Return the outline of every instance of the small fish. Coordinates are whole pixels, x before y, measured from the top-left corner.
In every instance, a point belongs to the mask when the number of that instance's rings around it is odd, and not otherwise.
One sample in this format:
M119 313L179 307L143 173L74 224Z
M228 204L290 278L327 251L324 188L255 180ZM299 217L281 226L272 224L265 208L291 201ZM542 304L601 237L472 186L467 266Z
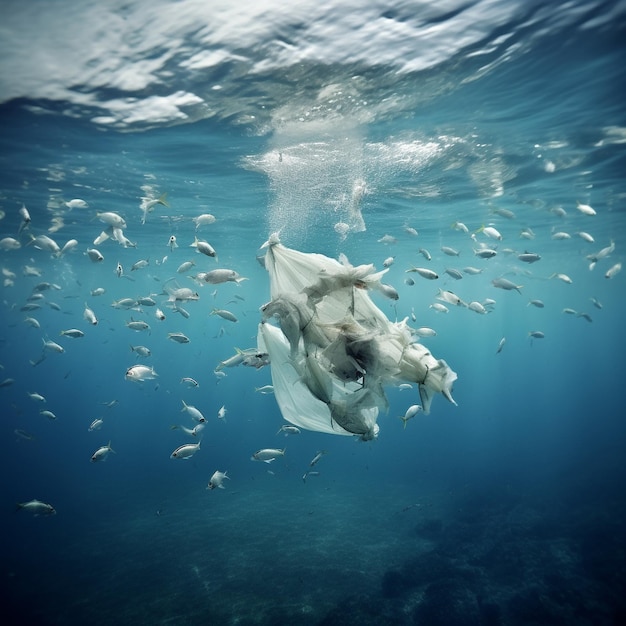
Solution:
M284 433L286 435L284 436L292 435L296 435L301 433L300 429L295 426L289 425L282 425L280 429L278 430L276 434Z
M567 275L562 273L555 273L550 276L550 278L556 278L568 284L572 284L573 282L571 278Z
M45 515L43 516L55 515L56 511L52 505L33 499L31 501L17 504L18 510L23 510L31 513L36 516Z
M318 451L314 458L310 461L309 466L314 467L319 461L327 452L322 450L323 451Z
M576 234L584 240L589 243L593 243L596 241L595 240L592 235L584 231L581 231Z
M439 275L434 271L427 268L413 267L405 271L408 272L413 272L417 273L424 278L431 280L435 280L439 278Z
M177 248L178 248L177 239L175 235L171 235L168 242L171 251L172 251Z
M155 317L160 321L162 321L166 319L166 317L163 311L159 308L158 307L155 311Z
M218 410L217 417L219 419L225 421L225 419L227 412L225 405L221 405L223 406Z
M531 305L532 305L538 308L544 308L545 305L544 304L542 300L536 299L531 299L528 304Z
M472 266L468 266L462 269L463 272L469 275L477 275L483 272L483 269L476 268Z
M466 306L459 296L450 291L444 290L439 289L439 293L437 297L438 299L449 303L458 306Z
M383 262L383 267L388 268L392 266L395 260L395 257L391 256L389 257L387 257Z
M454 268L447 268L443 271L451 277L456 280L459 280L463 278L463 277L462 273L458 270Z
M78 241L75 239L69 239L64 245L60 251L58 255L60 257L69 252L73 249L78 245Z
M605 273L605 278L610 279L612 278L620 272L622 268L622 266L621 262L619 262L615 264Z
M571 308L564 308L562 311L562 313L572 315L577 315L577 311Z
M106 291L104 288L100 287L98 288L96 288L90 291L90 294L93 296L98 296L103 295Z
M97 249L93 248L91 249L87 249L87 254L91 261L95 263L104 261L104 256Z
M22 429L17 428L15 429L14 430L14 434L20 439L31 441L35 440L35 436L32 434Z
M584 204L577 202L577 207L576 207L582 214L590 216L595 216L596 212L590 205Z
M148 348L144 346L140 345L136 346L130 345L130 347L131 351L135 352L138 356L143 357L150 357L151 355L151 350Z
M223 489L225 488L223 482L226 479L231 479L227 475L226 470L225 472L215 471L211 477L208 484L207 489L212 490L218 488Z
M181 399L183 406L180 412L185 411L197 422L202 423L206 422L205 418L199 409L192 405L187 405L184 400Z
M429 305L429 308L431 308L437 312L442 313L448 313L449 309L444 305L436 302Z
M527 334L529 334L529 337L533 338L540 339L545 337L545 334L541 331L531 331Z
M423 408L419 405L410 405L403 416L399 416L402 421L403 419L403 428L406 429L406 425L408 421L414 417Z
M168 333L168 338L177 343L183 344L191 342L187 336L180 332L171 332L173 333Z
M170 456L171 459L177 459L186 460L192 457L195 453L199 451L201 443L200 440L198 443L192 444L184 444L180 446L173 451Z
M396 238L388 234L385 234L384 236L377 240L377 242L385 244L394 244L398 241L397 240Z
M496 352L496 354L499 354L502 350L505 344L506 340L505 336L504 338L503 336L499 342Z
M64 353L65 349L62 346L55 342L50 340L43 340L43 350L53 352L60 353Z
M123 229L127 228L126 227L126 223L124 219L118 214L114 212L111 211L107 212L100 212L96 213L96 217L102 222L112 227Z
M417 336L422 337L433 337L437 334L435 330L431 328L427 327L422 327L415 329L414 332Z
M468 309L480 314L486 314L487 310L484 305L477 301L473 301L468 304Z
M571 239L571 235L569 233L561 231L559 231L552 234L551 239L556 240L566 240Z
M261 449L256 452L252 455L251 460L261 461L266 463L270 463L280 456L284 456L286 448L280 449L273 449L269 448L267 449Z
M88 203L82 199L72 199L72 200L65 202L64 203L67 208L71 210L76 208L77 209L88 208Z
M518 255L518 259L523 262L529 263L533 263L540 260L541 258L540 254L534 253L525 252L523 253Z
M524 228L520 233L520 238L529 239L534 239L535 237L535 233L529 228Z
M12 378L6 378L0 382L0 388L3 388L8 387L14 384L15 380Z
M143 259L134 263L131 267L131 271L135 271L141 269L142 269L149 265L149 259Z
M89 323L93 325L97 325L98 324L98 320L93 310L86 305L88 304L85 304L85 308L83 314L83 318Z
M177 273L184 273L188 271L193 267L196 265L193 261L186 261L181 264L177 269Z
M115 272L118 278L119 278L124 275L124 272L123 267L119 261L117 264L117 266Z
M495 228L491 226L484 226L479 230L484 234L490 238L495 239L501 241L503 237L499 231Z
M38 320L32 317L28 317L24 319L25 324L26 323L32 327L36 328L40 328L40 324Z
M193 218L192 219L195 225L195 230L197 231L199 227L211 224L215 222L216 218L211 214L206 213Z
M264 385L266 386L259 387L255 387L255 392L257 392L265 395L272 394L274 393L274 389L273 385Z
M19 210L19 214L21 218L21 222L18 231L18 236L25 229L27 228L31 222L31 217L27 209L24 204Z
M56 420L57 416L51 411L47 410L42 410L38 413L44 417L52 421Z
M447 246L441 246L441 251L445 254L449 256L459 256L460 252L457 250L451 247Z
M238 321L237 317L229 311L224 309L215 309L215 307L209 315L217 315L222 318L228 321L234 322Z
M60 335L63 336L67 336L73 338L80 338L84 337L84 333L81 330L74 328L60 331Z
M520 289L524 286L520 285L517 285L511 281L505 278L501 277L492 280L492 285L497 288L505 290L514 290L521 294Z
M134 382L142 382L146 380L151 380L158 376L158 375L154 369L155 368L142 365L135 365L129 368L128 368L125 375L125 379Z
M453 229L461 232L468 233L469 231L468 227L463 223L461 222L456 221L452 223L451 228L454 228Z
M99 418L95 418L91 423L88 429L89 432L92 432L98 430L102 427L103 423L103 419Z
M0 240L0 250L7 251L12 250L16 250L21 248L21 243L16 239L12 237L6 237Z
M181 384L185 384L189 387L191 388L195 388L199 387L199 383L194 379L190 377L184 377L180 380Z
M603 307L603 306L600 301L595 298L596 297L591 297L590 299L594 306L598 309L602 309Z
M423 248L419 248L418 251L419 254L423 254L421 255L428 261L429 261L433 258L432 257L430 253L427 249Z
M91 457L91 462L93 463L106 460L110 452L116 453L111 446L111 440L106 446L102 446L95 451Z
M320 472L319 471L315 471L309 470L304 473L302 477L303 482L307 483L306 482L306 479L310 476L319 476L320 474Z
M131 320L125 323L126 327L132 330L137 331L141 331L150 330L149 324L141 320L134 320L131 316Z
M198 240L197 236L195 236L193 245L192 243L190 247L195 247L197 252L216 259L216 252L212 246L207 242L202 240Z
M478 249L474 249L474 254L480 258L482 258L487 259L492 258L497 255L497 251L489 248L482 248Z

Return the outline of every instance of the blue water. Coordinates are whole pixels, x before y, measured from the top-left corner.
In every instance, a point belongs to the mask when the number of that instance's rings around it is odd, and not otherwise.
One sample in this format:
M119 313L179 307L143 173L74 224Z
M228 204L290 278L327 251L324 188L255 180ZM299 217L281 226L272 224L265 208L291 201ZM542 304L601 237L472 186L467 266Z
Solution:
M625 624L626 428L623 415L625 273L604 274L625 260L626 228L626 114L623 103L626 11L625 2L472 2L437 8L328 2L244 11L165 2L40 8L40 14L7 2L0 66L0 238L18 238L21 248L1 251L0 359L1 403L0 463L3 611L19 624L373 624L462 625ZM262 243L276 230L287 247L377 266L394 257L384 281L398 289L397 302L372 293L373 301L390 319L435 329L436 336L420 340L457 373L453 405L440 395L404 427L399 417L420 400L417 391L388 387L389 411L379 415L380 434L370 442L304 430L285 438L276 397L255 390L272 383L270 366L214 369L238 349L255 347L260 306L270 300L269 276L258 259ZM198 407L207 419L200 450L189 460L171 460L173 449L194 439L172 425L194 426L181 401ZM96 215L115 210L128 224L123 234L137 247L92 242L105 227ZM468 301L496 300L487 315L450 305L448 314L433 310L439 287ZM170 278L199 292L199 300L183 303L189 318L168 309L163 287ZM189 277L219 267L237 270L244 282L200 286ZM60 258L28 242L41 234L79 244ZM359 207L365 228L349 227L351 190L360 180L367 188ZM155 367L158 377L139 383L124 380L127 369L138 363ZM157 304L129 311L112 307L113 301L152 295ZM57 514L36 516L15 507L36 498L53 506ZM21 311L38 282L53 283L34 312ZM286 447L285 455L270 464L250 460L255 450ZM141 197L166 194L169 207L157 204L142 224ZM194 252L194 234L212 243L218 261ZM29 49L11 44L46 21L46 37L27 37ZM225 489L205 489L214 471L228 471ZM497 247L497 257L482 260L473 253L482 243ZM444 269L481 268L481 273L454 280ZM440 274L435 282L405 270L425 266ZM521 285L520 293L493 287L499 276ZM131 318L148 322L150 331L136 332L124 326ZM93 452L111 442L107 461L90 463ZM613 242L615 248L591 269L589 258ZM42 352L42 339L57 341L65 353ZM215 223L195 228L192 217L214 214ZM19 233L21 205L27 206L32 222ZM94 327L82 319L86 303L100 320ZM533 265L517 259L526 250L542 255ZM237 323L211 314L215 307L232 311ZM490 224L503 236L498 242L479 230ZM94 264L85 253L96 246L105 260ZM188 345L168 340L170 331L187 334ZM140 358L129 346L146 345L152 356ZM326 453L304 481L310 462L321 449ZM187 259L197 265L184 275L175 271ZM72 327L85 333L76 339L58 334ZM83 199L89 207L68 209L70 199ZM594 207L593 217L577 210L577 202ZM103 418L101 430L87 431L94 418ZM197 389L180 384L183 376L197 380ZM443 254L442 245L458 249L458 258ZM46 397L43 405L28 397L34 391ZM534 240L519 236L530 227Z

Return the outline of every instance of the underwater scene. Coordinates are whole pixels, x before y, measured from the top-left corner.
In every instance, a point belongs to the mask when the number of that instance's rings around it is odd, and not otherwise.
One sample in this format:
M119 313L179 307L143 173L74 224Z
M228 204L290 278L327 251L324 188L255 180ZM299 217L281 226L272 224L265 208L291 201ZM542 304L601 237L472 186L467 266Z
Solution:
M115 624L517 626L626 624L626 422L623 409L626 218L626 2L619 0L468 0L424 1L302 0L293 3L172 0L9 2L0 7L0 432L3 624L98 625Z

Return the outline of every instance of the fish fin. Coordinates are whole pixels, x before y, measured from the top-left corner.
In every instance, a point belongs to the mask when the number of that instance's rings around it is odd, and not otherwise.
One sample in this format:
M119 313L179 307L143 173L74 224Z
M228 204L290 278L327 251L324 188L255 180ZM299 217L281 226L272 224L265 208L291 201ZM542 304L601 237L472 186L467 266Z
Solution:
M166 207L166 208L170 208L170 206L168 202L167 201L167 192L165 192L158 198L157 203L162 205Z

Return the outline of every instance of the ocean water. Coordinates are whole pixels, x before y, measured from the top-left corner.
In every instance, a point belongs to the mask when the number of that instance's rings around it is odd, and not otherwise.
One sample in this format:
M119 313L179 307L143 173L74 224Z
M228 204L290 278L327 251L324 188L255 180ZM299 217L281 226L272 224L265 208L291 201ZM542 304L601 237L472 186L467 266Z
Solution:
M467 625L625 624L626 427L623 415L625 274L619 273L626 243L626 111L624 107L626 2L595 0L542 2L502 0L447 2L267 1L244 7L225 2L4 2L0 11L0 266L3 272L0 344L0 432L3 624L364 624ZM372 441L311 431L285 436L276 396L258 390L272 383L271 367L218 366L241 349L255 348L261 306L271 300L268 273L260 261L263 243L275 232L288 248L388 269L383 281L397 289L397 301L374 291L370 298L389 319L437 332L418 340L456 372L452 404L438 393L430 410L402 423L407 407L421 402L418 390L387 386L388 409L378 415L379 436ZM177 446L198 441L182 401L201 410L206 419L199 450L188 460L169 458ZM106 211L124 218L126 245L109 238L97 244ZM216 268L231 268L247 280L202 286L192 277ZM463 305L436 311L440 288L487 307L483 315ZM173 310L166 291L174 285L192 288L200 297ZM156 378L133 383L124 374L138 363L155 369ZM37 499L54 507L55 515L36 515L15 505ZM259 448L286 449L270 464L250 459ZM61 255L42 248L42 234L71 247ZM228 472L223 489L206 489L214 471ZM195 236L214 247L216 259L195 251ZM121 309L114 302L148 297L155 302ZM90 462L97 448L111 446L106 460ZM216 221L196 227L193 218L208 212ZM415 267L432 269L436 281L408 271ZM503 277L518 287L507 291L492 284ZM45 339L59 343L64 353L42 349ZM147 321L149 330L130 330L130 321ZM167 337L177 331L190 338L184 345ZM96 314L97 326L84 319L85 306ZM86 253L93 247L105 258L94 263ZM497 254L486 260L475 253L488 247ZM541 256L531 264L518 257L526 252ZM144 358L130 348L142 345L152 353ZM196 264L183 274L176 271L185 260ZM236 323L216 314L215 309L232 312ZM59 334L67 329L80 329L82 338Z

